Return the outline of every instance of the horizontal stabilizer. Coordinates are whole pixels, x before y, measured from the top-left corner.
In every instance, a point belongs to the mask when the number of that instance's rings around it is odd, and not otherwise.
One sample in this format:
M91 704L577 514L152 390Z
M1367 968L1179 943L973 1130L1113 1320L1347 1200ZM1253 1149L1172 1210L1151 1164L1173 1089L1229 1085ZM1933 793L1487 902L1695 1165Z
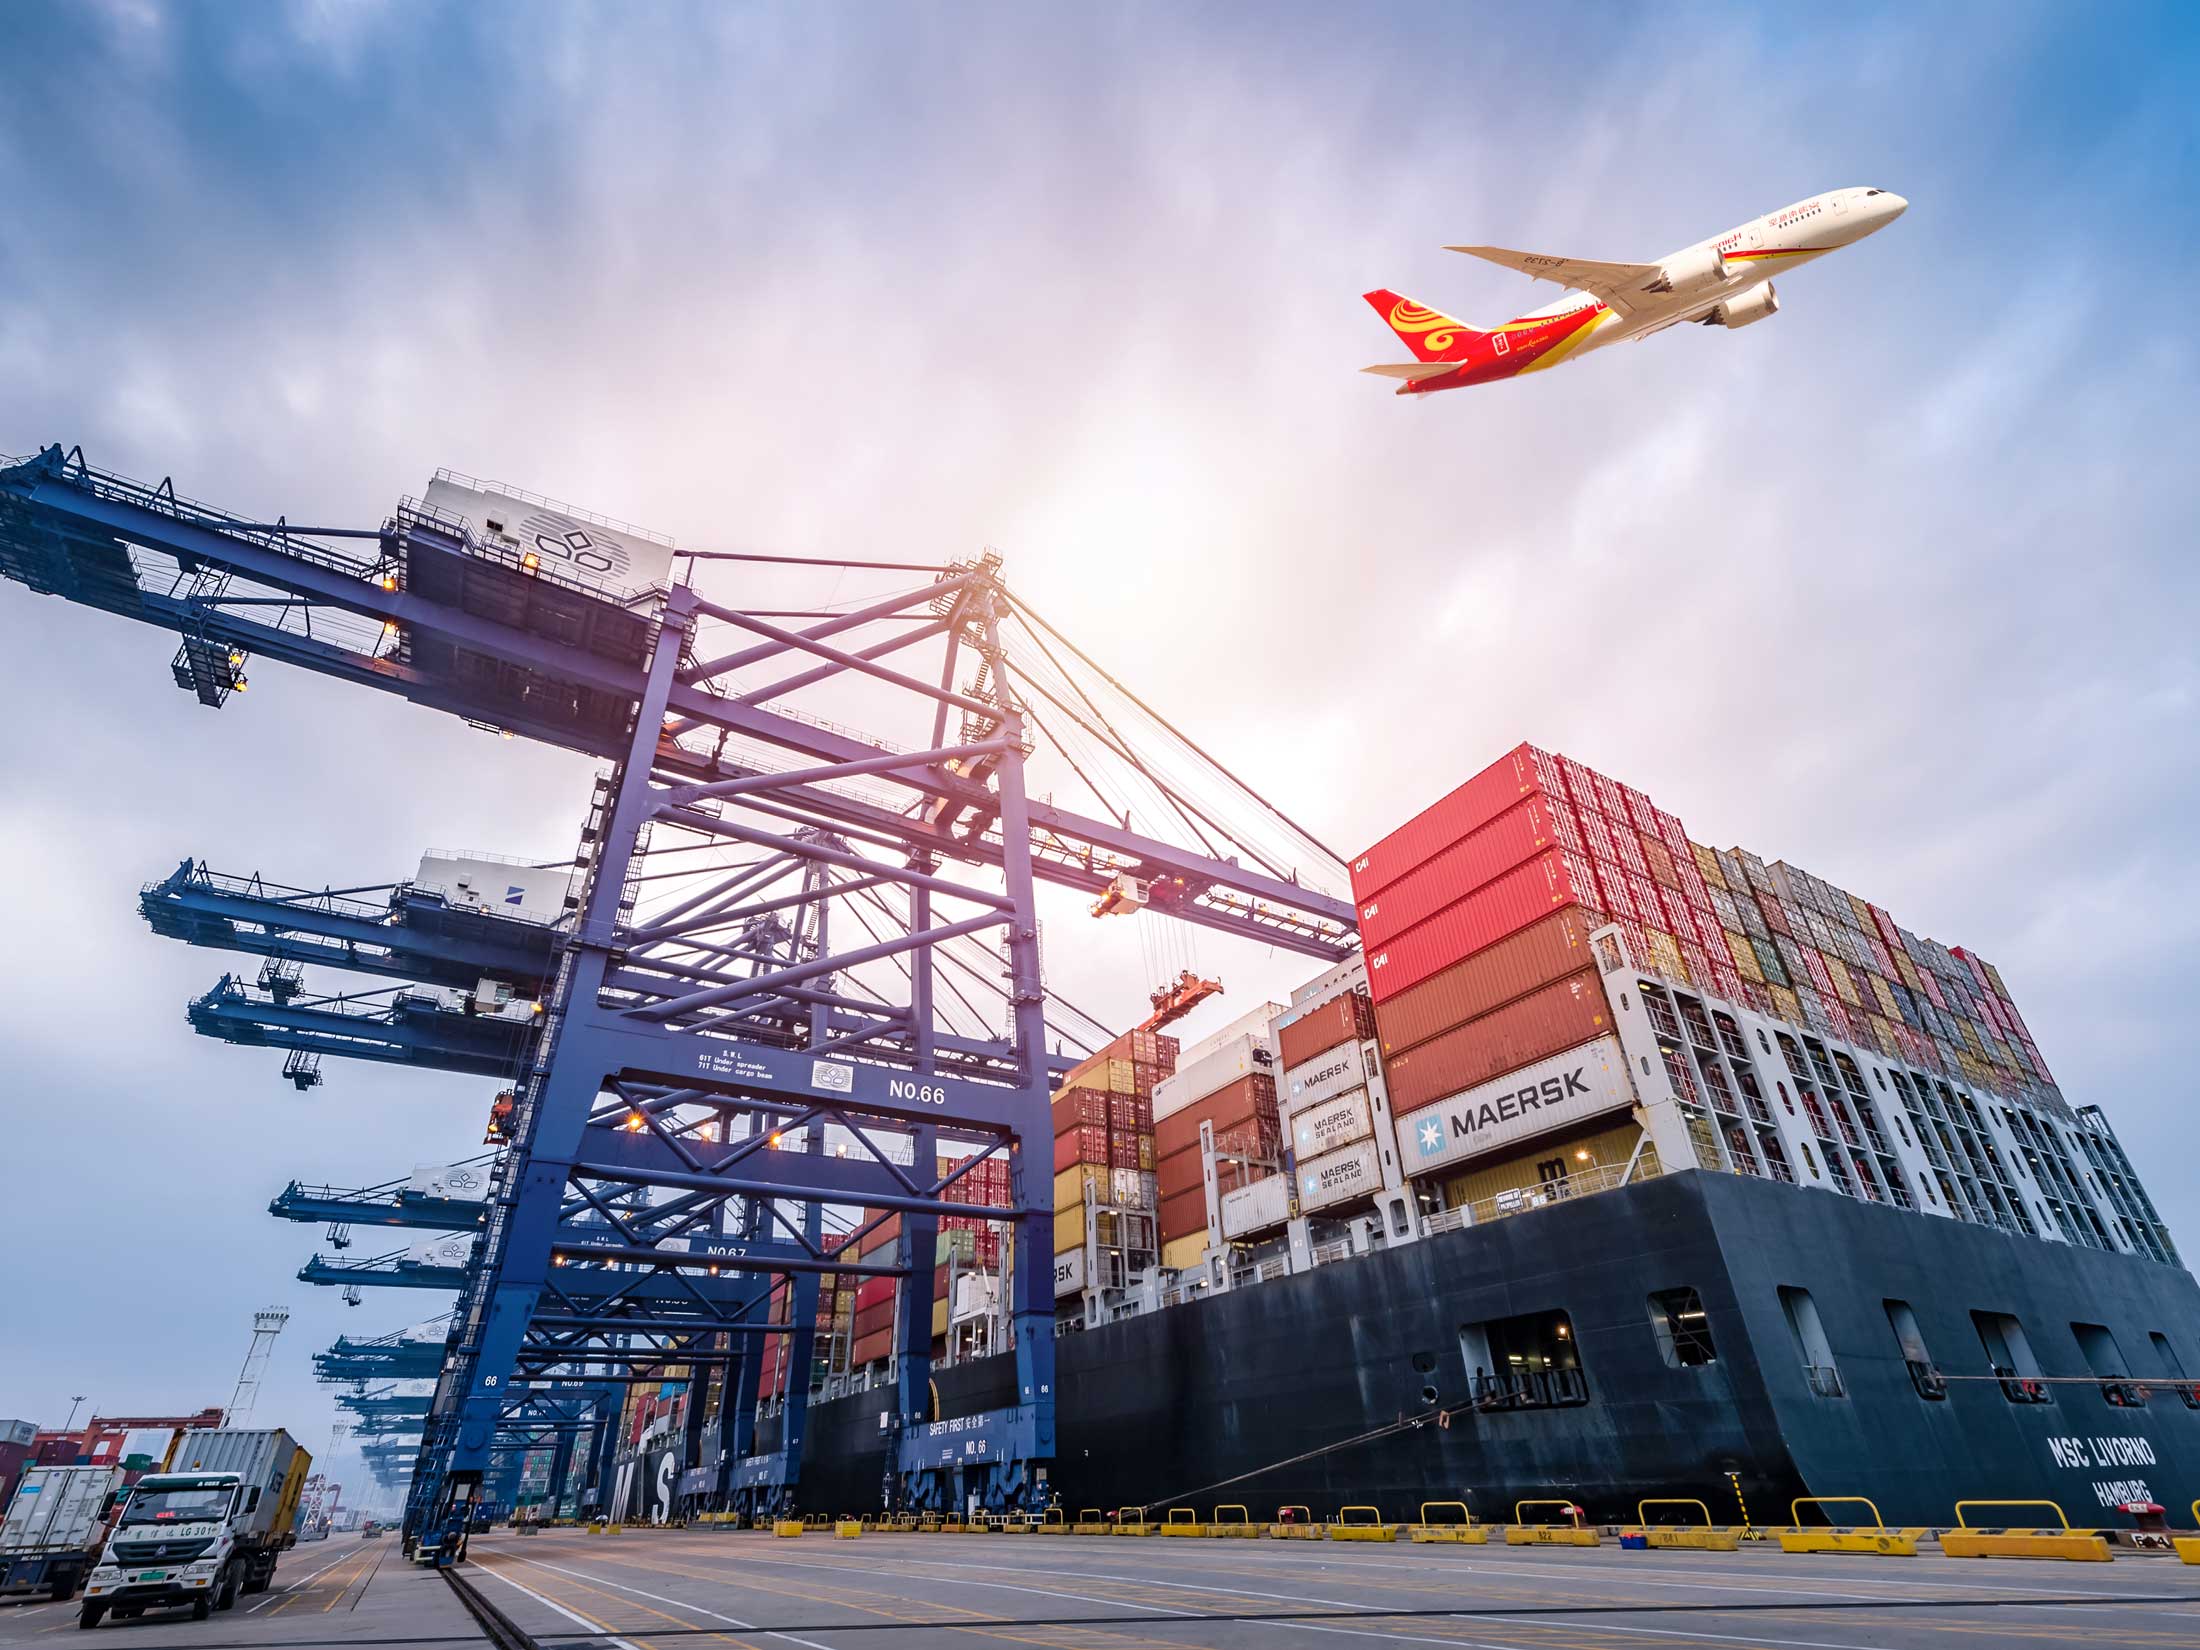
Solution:
M1466 363L1458 361L1437 361L1435 362L1388 363L1369 366L1360 370L1367 373L1414 382L1459 371Z

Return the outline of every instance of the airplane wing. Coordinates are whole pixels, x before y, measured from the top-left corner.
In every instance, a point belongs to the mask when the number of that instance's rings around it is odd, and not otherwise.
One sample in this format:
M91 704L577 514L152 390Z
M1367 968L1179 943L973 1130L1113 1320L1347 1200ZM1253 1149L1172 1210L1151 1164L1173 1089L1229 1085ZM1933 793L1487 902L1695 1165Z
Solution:
M1641 290L1663 272L1656 264L1615 263L1569 258L1488 246L1448 246L1448 250L1474 256L1540 279L1552 281L1566 288L1589 292L1623 315L1633 317L1646 295Z
M1391 363L1373 365L1363 368L1363 372L1412 382L1416 382L1458 371L1469 363L1459 361L1439 361L1433 362Z

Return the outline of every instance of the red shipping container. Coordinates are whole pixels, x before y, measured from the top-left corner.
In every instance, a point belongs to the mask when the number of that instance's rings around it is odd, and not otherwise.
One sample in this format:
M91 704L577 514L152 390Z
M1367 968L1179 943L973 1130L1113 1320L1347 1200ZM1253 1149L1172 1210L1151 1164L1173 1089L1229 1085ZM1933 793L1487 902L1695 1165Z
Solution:
M1372 999L1356 990L1334 999L1281 1026L1278 1035L1281 1065L1287 1071L1341 1044L1368 1040L1375 1035Z
M851 1363L856 1367L884 1360L891 1355L891 1328L868 1335L861 1335L856 1338L851 1349Z
M1054 1097L1052 1111L1056 1136L1085 1124L1107 1124L1111 1095L1083 1087L1060 1090Z
M1136 1129L1139 1110L1139 1098L1135 1093L1111 1096L1108 1121L1112 1129Z
M1059 1173L1080 1163L1106 1166L1108 1161L1108 1131L1104 1126L1082 1125L1057 1137L1054 1144L1054 1172Z
M1656 835L1658 830L1658 811L1647 794L1622 782L1618 788L1625 801L1625 818L1634 825L1639 832Z
M1464 957L1506 937L1555 910L1572 905L1593 906L1596 898L1594 877L1586 861L1557 850L1550 850L1368 954L1371 995L1377 1005Z
M1465 835L1531 794L1562 790L1554 759L1531 745L1523 744L1400 826L1353 860L1350 867L1354 902L1362 903Z
M1204 1186L1162 1201L1158 1221L1160 1241L1166 1243L1207 1229L1207 1213Z
M1591 777L1597 795L1599 811L1616 824L1630 823L1627 803L1622 787L1608 776L1592 770Z
M1662 886L1678 893L1681 885L1671 852L1663 842L1654 836L1644 836L1641 840L1642 851L1652 879Z
M890 1306L898 1280L888 1277L873 1277L859 1279L855 1293L856 1309L859 1313L879 1306L883 1303Z
M1593 774L1588 768L1574 759L1560 754L1555 759L1563 777L1565 793L1578 809L1601 808Z
M1756 897L1762 915L1767 925L1775 934L1793 939L1794 929L1783 905L1772 895L1759 893Z
M1274 1077L1262 1072L1243 1076L1221 1090L1158 1122L1155 1132L1156 1157L1162 1162L1178 1152L1197 1148L1200 1122L1209 1120L1218 1132L1261 1117L1274 1118L1278 1115Z
M1590 914L1575 906L1551 914L1504 940L1454 964L1417 985L1387 1000L1375 1014L1385 1059L1524 996L1541 987L1591 965L1589 938L1593 925Z
M1643 853L1639 832L1624 822L1614 821L1609 828L1618 861L1631 875L1649 880L1649 864Z
M1550 800L1538 794L1518 803L1439 852L1371 898L1358 903L1358 920L1364 946L1376 947L1558 844L1550 827L1554 809Z
M1581 809L1577 815L1586 853L1595 860L1618 864L1618 854L1608 821L1602 813L1589 809Z
M1642 914L1636 906L1631 883L1627 873L1615 864L1592 862L1600 890L1601 908L1613 918L1640 922Z
M1138 1131L1133 1128L1118 1128L1109 1130L1109 1164L1112 1168L1133 1169L1140 1167Z
M1402 1116L1604 1034L1612 1029L1607 1002L1596 970L1589 969L1538 990L1487 1015L1455 1027L1385 1062L1393 1115Z
M1201 1186L1203 1181L1203 1156L1196 1148L1178 1152L1160 1161L1157 1173L1160 1195L1164 1201Z

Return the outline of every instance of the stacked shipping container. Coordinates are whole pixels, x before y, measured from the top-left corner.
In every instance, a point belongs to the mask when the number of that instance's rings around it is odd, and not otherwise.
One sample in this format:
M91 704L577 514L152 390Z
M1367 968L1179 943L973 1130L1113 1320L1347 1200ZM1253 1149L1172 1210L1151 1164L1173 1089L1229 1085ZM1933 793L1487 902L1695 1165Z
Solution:
M1370 1083L1376 1064L1369 1042L1377 1035L1372 1001L1364 991L1353 988L1303 1004L1278 1023L1278 1050L1283 1069L1281 1108L1293 1162L1293 1199L1301 1213L1322 1213L1360 1202L1381 1188L1384 1178L1378 1113Z
M1098 1238L1103 1247L1119 1247L1129 1234L1114 1211L1154 1212L1158 1203L1155 1095L1176 1070L1180 1041L1146 1029L1124 1033L1066 1075L1053 1100L1055 1249L1058 1256L1084 1251L1088 1208L1100 1211ZM1152 1264L1153 1256L1142 1249L1125 1257L1132 1269Z
M1589 932L1608 922L1618 925L1637 964L1652 973L1889 1056L2006 1094L2031 1095L2067 1117L2067 1110L1999 974L1990 964L1901 929L1887 912L1794 867L1691 842L1679 819L1645 794L1562 756L1524 744L1376 843L1351 866L1391 1107L1400 1116L1464 1094L1609 1032L1609 1007L1588 953Z
M1229 1192L1280 1166L1282 1147L1281 1120L1277 1105L1276 1058L1270 1027L1281 1006L1269 1005L1218 1033L1156 1091L1154 1105L1160 1242L1182 1246L1175 1260L1183 1264L1208 1227L1200 1125L1211 1125L1216 1154L1242 1160L1219 1169L1218 1194Z

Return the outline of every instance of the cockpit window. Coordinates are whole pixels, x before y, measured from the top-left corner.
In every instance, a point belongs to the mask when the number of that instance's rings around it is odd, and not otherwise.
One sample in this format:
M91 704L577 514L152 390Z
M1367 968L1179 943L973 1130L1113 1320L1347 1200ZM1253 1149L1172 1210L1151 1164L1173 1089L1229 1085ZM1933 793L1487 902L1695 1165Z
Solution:
M1869 188L1864 191L1865 197L1877 196L1884 193L1883 189L1873 188Z

